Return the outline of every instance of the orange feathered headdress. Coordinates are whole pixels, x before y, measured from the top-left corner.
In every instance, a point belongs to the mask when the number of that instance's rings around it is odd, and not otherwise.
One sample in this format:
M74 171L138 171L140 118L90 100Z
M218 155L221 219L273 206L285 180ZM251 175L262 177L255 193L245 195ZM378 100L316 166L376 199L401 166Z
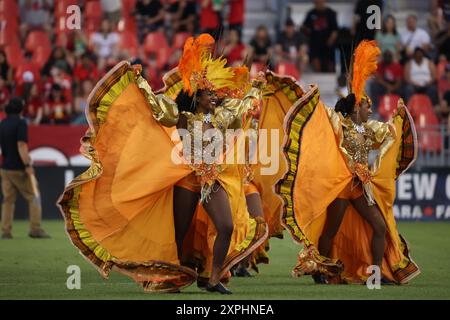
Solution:
M196 90L201 89L206 89L219 92L217 94L229 95L238 90L242 90L246 85L249 80L247 67L235 67L237 68L226 67L227 60L222 57L215 59L212 56L212 49L215 43L214 38L208 34L202 34L196 38L190 37L186 40L183 50L183 53L179 61L178 69L183 82L183 88L189 95L193 95Z
M381 52L375 40L363 40L358 46L354 52L352 68L351 75L351 81L350 88L351 92L355 94L356 102L357 106L361 101L365 95L365 86L366 82L370 77L377 69L377 63Z

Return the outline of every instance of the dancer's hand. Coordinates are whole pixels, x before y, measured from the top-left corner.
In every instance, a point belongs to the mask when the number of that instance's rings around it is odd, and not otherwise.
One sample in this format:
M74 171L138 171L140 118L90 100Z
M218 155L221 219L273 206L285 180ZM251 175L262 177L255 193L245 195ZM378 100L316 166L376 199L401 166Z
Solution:
M32 166L29 166L25 168L25 172L29 175L33 175L34 174L34 170Z

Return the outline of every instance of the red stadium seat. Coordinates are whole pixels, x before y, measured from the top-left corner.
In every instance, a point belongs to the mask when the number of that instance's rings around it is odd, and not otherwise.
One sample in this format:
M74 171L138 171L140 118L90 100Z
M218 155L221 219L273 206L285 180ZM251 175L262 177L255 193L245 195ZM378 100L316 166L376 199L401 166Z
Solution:
M144 47L145 53L156 53L162 48L167 48L169 47L165 35L161 32L152 32L147 35L144 41Z
M17 30L5 29L0 29L0 47L4 47L12 45L15 46L19 46L20 43Z
M41 70L47 62L51 54L51 52L50 48L49 48L41 46L36 48L37 49L33 51L32 61L36 66L39 70Z
M14 68L16 68L24 63L25 60L23 52L19 45L10 45L5 48L5 51L8 63Z
M96 0L90 0L86 2L86 4L84 14L85 19L84 23L85 27L84 26L85 30L88 34L98 31L100 29L101 23L103 17L103 13L100 1Z
M121 34L121 36L120 45L121 49L127 51L130 56L134 56L135 57L139 56L139 44L136 33L129 32L125 32Z
M122 16L125 18L130 16L134 9L136 4L137 0L122 0Z
M89 0L86 2L84 14L86 18L102 19L103 15L103 11L102 9L101 2L97 0Z
M437 129L439 125L439 121L433 109L432 103L429 97L423 94L414 94L408 102L408 107L414 119L415 125L418 133L419 147L422 150L432 152L440 152L442 145L442 137L440 131Z
M189 39L190 35L190 34L186 32L178 32L180 33L176 33L174 37L173 42L172 48L176 49L180 49L184 47L184 44L188 37Z
M378 113L382 116L384 120L389 120L396 109L398 101L401 97L395 94L387 94L381 97L380 96L380 101L378 109Z
M67 8L72 5L79 5L78 0L57 0L59 1L55 1L54 11L55 19L63 16L67 15Z
M432 110L433 107L430 99L427 95L421 94L414 94L409 100L407 104L410 111L413 116L413 117L424 111L422 110L426 110L428 109Z
M159 49L157 53L157 66L159 70L163 70L165 66L168 62L172 54L172 49L168 47L163 47Z
M119 22L118 27L118 31L121 32L130 32L138 34L137 33L137 27L136 20L134 17L130 16L129 17L125 17Z
M296 79L297 80L299 80L300 76L300 74L298 70L295 65L295 64L287 62L282 62L278 64L275 69L275 72L281 75L287 75L292 77Z
M18 1L12 0L0 0L0 12L8 14L10 17L14 17L17 18L20 16L20 12L18 4Z
M11 15L9 15L9 13L4 12L0 12L0 30L4 30L4 29L13 31L17 31L19 28L19 20L18 18Z
M32 52L38 47L42 47L51 48L51 44L49 39L47 33L43 31L31 31L27 37L25 45L25 49Z
M90 20L86 20L84 24L84 32L87 37L90 38L91 34L100 30L101 23L102 22L94 19L88 19Z

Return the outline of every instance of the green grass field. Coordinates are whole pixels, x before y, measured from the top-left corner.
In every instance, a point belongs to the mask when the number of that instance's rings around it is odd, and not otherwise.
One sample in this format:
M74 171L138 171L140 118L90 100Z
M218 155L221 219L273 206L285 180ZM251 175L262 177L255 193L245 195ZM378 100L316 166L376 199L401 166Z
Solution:
M450 299L450 223L427 223L411 222L399 224L400 231L409 241L414 261L420 266L422 273L410 285L400 286L383 286L381 290L370 290L361 285L314 285L310 277L292 278L290 274L295 262L298 248L286 233L285 240L272 239L270 252L271 264L260 267L260 274L253 278L233 278L229 286L235 294L226 297L216 294L210 294L200 290L194 285L184 290L179 294L145 294L140 287L130 279L117 273L112 273L109 280L104 280L98 273L77 251L71 244L64 231L62 221L44 221L44 228L52 235L52 239L35 240L27 237L28 223L23 221L16 221L13 230L14 240L0 240L0 299L184 299L324 299ZM67 275L66 270L69 265L78 265L81 269L81 290L70 290L66 288Z

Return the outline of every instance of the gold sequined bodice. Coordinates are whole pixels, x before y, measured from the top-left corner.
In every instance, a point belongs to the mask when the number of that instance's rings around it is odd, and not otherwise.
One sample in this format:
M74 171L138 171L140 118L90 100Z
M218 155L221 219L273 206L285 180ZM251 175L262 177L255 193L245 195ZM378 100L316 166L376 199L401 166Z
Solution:
M188 139L186 141L186 137L183 137L183 143L190 143L191 155L184 154L185 158L190 159L191 163L201 164L203 162L203 152L208 145L212 144L217 144L222 151L226 151L226 141L222 141L225 139L221 139L219 134L219 138L213 135L211 138L212 141L208 141L207 139L203 139L206 130L213 129L218 129L222 137L225 138L225 130L218 128L214 115L210 114L206 115L202 113L195 114L188 112L181 112L187 119L187 124L186 129L189 135ZM205 120L209 115L209 120L205 121ZM186 153L187 144L184 149Z
M368 161L369 153L373 148L374 144L376 143L374 131L370 127L363 123L363 125L365 132L363 133L358 133L354 127L351 119L345 119L343 122L343 146L346 150L354 162L368 167Z

